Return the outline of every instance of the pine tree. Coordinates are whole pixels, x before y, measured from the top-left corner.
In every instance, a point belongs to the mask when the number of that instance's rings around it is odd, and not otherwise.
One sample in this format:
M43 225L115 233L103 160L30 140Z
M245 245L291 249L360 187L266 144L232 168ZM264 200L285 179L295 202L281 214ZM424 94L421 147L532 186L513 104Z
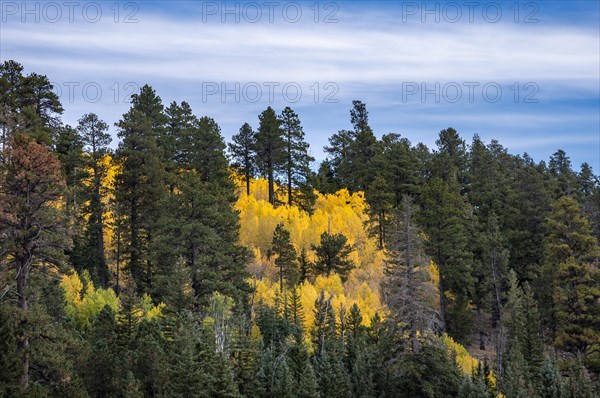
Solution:
M165 193L163 154L158 144L166 119L163 113L162 101L149 86L143 86L138 94L132 95L132 106L117 125L120 130L118 134L121 139L116 155L122 166L122 171L116 178L115 197L120 207L125 210L126 230L126 251L128 255L128 268L141 293L149 290L153 271L148 249L150 243L155 235L155 223L160 213L159 205Z
M560 149L551 156L548 165L548 170L553 179L552 183L555 195L555 198L559 198L563 196L573 196L577 187L577 175L572 169L570 159L562 149Z
M317 173L315 177L315 189L323 194L333 194L343 187L342 186L338 178L337 178L331 161L325 158L320 164Z
M234 168L244 175L246 186L246 194L250 196L250 180L253 178L256 166L254 156L255 134L251 127L248 123L244 123L237 134L232 137L232 141L229 145L229 151L231 154Z
M467 167L468 161L465 141L460 137L456 130L450 127L439 132L439 139L435 142L439 149L434 155L432 163L432 175L446 182L457 181L460 186L460 193L465 194L467 183Z
M255 147L257 164L259 172L268 180L269 198L269 202L274 205L276 200L274 186L276 173L281 167L285 160L285 142L283 138L283 132L281 128L281 122L272 108L268 107L259 117L260 125L255 137L256 141Z
M546 169L544 163L536 164L526 153L522 158L517 159L517 164L509 197L509 206L511 210L505 222L507 231L506 235L510 251L510 263L521 280L532 281L540 274L540 270L543 260L543 251L545 232L545 219L550 209L550 197L545 180Z
M276 255L275 264L279 269L279 276L280 292L283 292L284 284L284 278L289 289L297 284L299 279L297 260L297 254L295 249L291 242L289 231L284 228L283 224L279 223L276 227L274 231L272 243L272 253Z
M565 388L565 396L568 398L594 398L593 385L588 372L584 365L581 356L578 356L569 370L568 377Z
M471 250L469 237L472 227L471 221L472 217L468 204L460 194L460 189L455 179L448 183L435 177L429 183L420 197L420 202L422 209L419 215L419 223L429 238L425 246L427 252L440 269L439 288L442 326L448 330L449 334L462 343L469 339L472 319L468 307L472 281L471 274L473 255Z
M596 238L592 235L590 223L581 213L578 203L570 197L562 197L552 205L552 212L547 220L548 233L544 247L545 254L544 265L540 276L536 282L536 292L542 307L542 316L553 336L556 337L559 328L558 321L559 312L566 315L578 308L577 299L577 285L586 286L588 277L594 274L595 265L590 264L599 254ZM563 316L560 329L572 326ZM585 317L586 311L576 310L575 313ZM573 305L560 301L568 298L573 301ZM593 286L587 293L595 295ZM582 330L575 330L574 334L579 334ZM569 278L568 284L564 282L565 277ZM589 300L583 294L582 300ZM560 310L557 305L563 306Z
M352 124L354 128L352 131L342 130L330 137L329 141L330 145L324 148L328 154L335 177L342 186L353 192L362 191L369 192L369 188L374 178L375 166L373 160L377 158L381 149L369 125L367 108L363 102L356 100L352 102L353 107L350 112Z
M87 152L89 156L89 165L92 170L92 186L90 194L89 217L87 232L91 255L86 258L93 279L103 287L108 285L109 273L106 258L104 238L104 208L103 199L106 195L102 182L107 171L101 160L110 152L108 146L112 140L111 136L107 133L108 125L93 113L84 115L79 121L78 130L83 143L87 148Z
M91 351L85 365L84 373L88 392L95 397L112 397L121 396L121 391L124 387L125 381L123 377L123 354L124 348L119 345L117 339L117 327L115 319L115 315L107 305L100 313L92 325L88 338L91 347Z
M309 145L304 138L304 132L299 117L290 107L285 107L279 117L283 134L282 138L285 142L284 152L285 159L282 172L286 175L287 189L288 205L292 206L297 199L293 196L297 196L293 188L298 188L309 184L308 178L310 174L310 163L315 159L308 154Z
M60 164L57 158L44 146L23 135L16 134L12 136L3 154L5 161L0 168L0 236L4 237L0 243L0 260L3 268L8 270L16 282L17 303L23 322L19 327L18 352L20 359L21 376L20 385L22 392L29 388L30 365L29 340L26 330L28 321L30 274L41 271L40 263L50 263L60 267L62 263L62 252L69 246L63 229L65 222L64 217L57 205L61 202L65 184L60 171Z
M66 210L69 216L73 219L79 216L80 212L88 198L86 196L84 182L89 176L86 169L88 165L84 156L84 143L80 135L77 130L68 125L58 129L54 141L54 150L61 164L68 192L66 198Z
M329 275L333 271L340 275L342 282L346 280L350 271L355 267L354 263L347 258L354 249L351 245L347 244L347 238L341 234L331 234L325 231L321 236L319 246L311 245L311 249L314 250L317 258L315 265L315 270L319 273Z
M319 386L322 397L344 397L348 396L350 388L350 382L342 360L341 344L337 332L337 326L336 316L331 303L332 296L326 299L323 291L321 291L315 303L315 319L311 336L315 352L313 363Z

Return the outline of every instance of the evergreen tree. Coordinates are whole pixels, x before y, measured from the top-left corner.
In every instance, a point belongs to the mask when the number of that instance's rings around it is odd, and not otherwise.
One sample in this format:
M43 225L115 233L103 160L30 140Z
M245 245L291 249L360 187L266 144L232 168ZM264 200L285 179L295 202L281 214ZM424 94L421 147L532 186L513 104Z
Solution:
M392 240L388 248L388 258L386 271L388 278L385 284L385 296L388 307L393 311L391 317L391 328L402 324L401 336L405 330L408 335L407 345L411 351L418 353L421 345L419 335L425 334L427 330L434 329L437 322L437 315L434 307L435 299L435 292L434 287L431 283L428 269L430 260L425 256L422 239L417 228L414 224L415 209L411 198L405 196L401 208L395 217L393 224L394 228Z
M311 337L315 351L315 355L313 361L321 395L324 397L344 397L348 396L350 388L350 382L342 360L342 349L341 342L337 333L337 326L336 316L331 303L332 296L326 299L323 291L321 291L315 303L315 318Z
M84 143L80 135L77 130L68 125L57 129L56 136L54 142L54 150L61 164L68 192L66 196L67 212L70 217L74 219L79 216L80 211L87 199L85 193L84 181L88 178L87 163L84 157Z
M112 140L107 131L109 126L94 114L86 114L79 120L78 131L89 156L88 166L92 169L92 186L90 194L89 217L87 232L89 244L90 254L86 259L87 266L94 280L104 287L108 286L109 273L105 253L104 232L104 208L103 199L106 195L102 182L106 175L107 171L102 161L109 152L108 146Z
M301 248L300 253L297 259L298 269L298 283L300 284L307 280L311 276L313 275L315 265L309 260L307 252L305 248Z
M583 363L582 358L578 356L568 372L568 377L565 390L566 390L565 396L568 398L594 398L595 395L593 389L593 385L588 372Z
M272 253L276 255L275 264L279 269L279 276L280 292L283 292L284 282L284 278L287 284L287 287L294 287L298 282L299 278L297 260L297 254L295 249L291 242L289 231L284 228L283 224L279 223L276 227L274 231L272 243Z
M120 130L117 134L121 139L116 155L122 166L122 171L116 178L115 196L117 202L125 211L126 228L124 232L128 257L128 268L140 292L148 291L151 284L153 268L149 254L148 246L155 235L155 221L159 218L160 210L159 205L165 193L164 178L163 154L158 144L166 120L161 99L155 93L153 89L146 85L141 88L140 93L132 95L132 106L117 125Z
M315 179L315 189L324 194L333 194L343 187L342 186L338 178L337 179L331 160L325 159L320 163Z
M439 149L434 155L432 163L432 175L444 181L448 182L453 180L458 182L460 186L460 193L463 194L466 192L467 180L467 168L468 160L465 141L459 135L455 129L450 127L439 132L439 139L435 142Z
M91 350L86 362L84 372L87 389L90 394L95 397L114 397L123 396L122 392L125 388L126 380L123 373L124 367L123 359L124 357L124 348L118 344L117 335L117 327L114 314L109 306L105 306L92 325L88 338Z
M253 178L256 166L254 156L255 134L251 127L248 123L244 123L237 134L232 137L232 143L229 144L229 151L232 157L233 165L238 172L244 175L246 186L246 194L250 196L250 180Z
M572 169L570 159L562 149L560 149L551 156L548 165L549 174L553 177L553 187L556 199L562 196L573 196L577 185L577 176Z
M311 245L312 250L314 250L317 260L315 264L315 268L318 273L329 275L333 271L340 275L342 282L346 280L350 271L355 267L354 263L346 257L354 250L351 245L347 244L347 238L341 234L331 234L325 231L321 236L319 246Z
M295 201L294 196L298 195L292 190L309 184L308 178L310 175L310 163L315 159L308 154L309 145L304 138L304 132L299 117L290 107L285 107L279 117L283 134L285 159L282 172L286 175L288 205L292 206Z
M557 365L555 356L547 356L544 361L543 365L539 371L539 377L538 398L560 398L564 397L563 390L562 378Z
M542 316L546 321L546 325L554 337L558 331L558 313L570 313L582 303L576 304L578 296L577 292L579 283L582 287L590 283L585 280L594 274L594 265L587 265L598 256L598 249L597 242L592 233L589 221L582 215L578 203L570 197L561 197L552 206L552 212L547 220L548 233L544 247L545 254L544 265L540 276L537 281L537 297L542 304ZM573 326L563 316L560 329L568 328ZM584 298L588 294L595 295L593 286L587 293L580 296L583 301L594 298ZM585 318L587 310L577 310L574 312ZM560 301L568 298L573 301L573 305ZM570 278L567 284L562 278ZM575 330L574 334L579 334L582 330ZM556 306L562 305L561 310Z
M352 124L354 128L352 131L341 130L329 139L330 146L325 147L325 151L329 154L331 165L337 178L343 186L354 192L361 191L369 192L369 188L374 178L375 164L373 160L377 158L381 148L379 146L368 121L368 112L363 102L356 100L352 102L353 107L350 112Z
M68 245L64 231L64 215L56 205L61 201L65 184L60 171L60 164L57 158L44 146L23 135L16 134L12 136L3 154L5 161L0 168L0 234L3 238L0 242L0 259L2 268L6 270L16 282L16 301L23 321L20 325L17 351L20 358L20 387L23 392L30 387L30 361L29 334L27 330L30 288L29 290L30 275L42 270L41 263L48 263L62 266L62 252Z
M545 235L545 219L550 209L550 197L545 180L546 169L544 163L536 164L526 153L522 158L518 158L509 197L510 214L505 222L507 231L506 235L510 251L510 263L521 280L532 281L540 274L540 270L543 260L543 243Z
M280 170L285 160L285 142L283 138L283 132L281 128L281 120L277 118L275 111L269 106L259 117L260 125L255 137L256 141L255 146L257 167L260 172L268 181L269 202L274 205L276 200L274 185L277 171Z
M460 342L467 341L470 335L472 321L468 307L472 282L471 275L473 256L470 246L471 221L472 217L468 204L460 194L458 185L456 181L446 182L435 177L429 183L423 192L420 198L422 209L419 215L420 223L429 238L425 245L426 251L438 266L440 271L439 288L442 326L448 330L449 334Z

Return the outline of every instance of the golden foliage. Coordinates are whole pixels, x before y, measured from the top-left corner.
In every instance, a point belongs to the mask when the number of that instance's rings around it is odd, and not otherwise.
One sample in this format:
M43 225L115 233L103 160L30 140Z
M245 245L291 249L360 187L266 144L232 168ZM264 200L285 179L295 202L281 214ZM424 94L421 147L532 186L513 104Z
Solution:
M86 270L82 273L83 282L77 273L62 276L61 286L65 292L66 311L67 315L72 318L80 329L87 327L104 307L108 306L116 313L120 307L120 303L116 295L112 289L96 289Z
M121 302L112 289L108 289L96 288L91 280L87 271L83 271L81 278L75 272L70 275L63 275L60 284L64 291L65 304L65 310L68 316L73 319L79 328L83 329L89 326L104 307L108 305L115 314L121 309ZM162 316L162 311L165 306L164 302L154 305L150 296L145 293L139 303L134 306L132 313L136 320L146 319L148 320Z
M240 215L240 242L254 251L256 262L250 265L250 270L254 277L250 284L256 287L255 301L273 305L279 285L277 278L277 270L272 261L263 256L270 250L274 228L281 222L290 233L291 241L299 254L301 248L306 250L310 261L316 260L310 245L318 245L323 232L342 233L355 248L349 258L357 265L344 284L335 272L328 276L317 276L299 285L299 292L305 315L307 330L312 324L314 303L320 291L324 290L328 296L333 296L332 302L337 313L342 305L346 310L356 303L363 313L363 323L367 326L375 312L383 310L379 294L379 288L383 273L384 254L377 248L377 241L368 234L368 206L362 192L351 194L346 188L328 196L316 192L317 198L312 215L295 206L282 205L273 207L268 201L268 185L265 179L251 180L251 196L246 195L243 178L233 176L238 188L239 198L235 206Z

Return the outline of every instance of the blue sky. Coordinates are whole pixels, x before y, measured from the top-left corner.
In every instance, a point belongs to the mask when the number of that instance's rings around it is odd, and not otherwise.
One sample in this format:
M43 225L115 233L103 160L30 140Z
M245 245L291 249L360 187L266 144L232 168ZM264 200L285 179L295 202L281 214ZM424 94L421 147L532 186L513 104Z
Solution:
M263 2L129 1L26 2L2 0L0 4L0 61L15 59L23 64L28 72L44 73L53 81L65 107L63 121L73 125L83 113L95 112L112 126L128 108L127 98L138 87L147 83L154 87L165 102L188 100L197 115L209 115L218 122L227 141L245 121L257 128L257 115L269 105L278 111L289 105L299 113L314 156L321 161L328 136L349 126L349 111L353 98L367 102L371 125L378 136L392 131L433 148L439 130L452 126L469 142L476 133L488 142L494 137L513 153L527 152L537 160L545 160L559 148L566 150L576 170L586 160L598 175L600 167L600 14L598 1L459 1L451 2L267 1Z

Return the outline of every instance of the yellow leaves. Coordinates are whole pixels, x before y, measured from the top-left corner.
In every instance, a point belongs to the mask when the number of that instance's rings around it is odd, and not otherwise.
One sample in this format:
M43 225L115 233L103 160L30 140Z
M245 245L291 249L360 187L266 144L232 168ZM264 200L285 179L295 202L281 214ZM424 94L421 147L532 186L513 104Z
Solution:
M88 327L105 306L109 306L116 315L121 307L120 301L112 289L104 289L100 288L96 289L87 272L85 270L82 275L82 280L76 272L70 275L63 275L62 280L60 284L65 293L65 310L68 316L72 318L80 329ZM134 308L132 312L135 319L138 320L145 319L149 320L162 316L162 311L166 306L163 302L155 306L152 301L149 295L145 294Z
M83 284L80 279L76 272L71 275L65 275L62 277L61 286L65 292L65 299L67 303L75 304L81 302L81 293L83 289Z
M379 288L384 269L383 262L385 255L378 248L377 240L368 235L368 206L362 192L351 194L346 188L329 195L317 194L314 211L311 215L295 206L284 205L273 207L268 201L268 183L265 179L251 180L251 195L246 195L245 181L242 177L234 175L233 179L238 187L239 198L235 206L240 216L240 241L254 252L257 261L249 266L255 278L249 282L255 287L255 301L273 306L279 286L277 271L272 262L263 257L271 249L273 231L280 222L290 232L291 242L299 253L301 249L305 249L310 261L315 261L315 256L310 245L319 245L321 233L343 234L356 249L348 257L358 266L350 274L348 279L344 284L338 275L333 273L329 276L317 276L313 283L306 281L298 287L301 302L304 310L307 334L314 320L314 304L321 290L325 291L327 297L333 296L332 303L337 315L341 307L348 309L355 303L359 306L363 315L363 324L369 325L371 317L377 312L385 312L379 296Z
M120 306L119 300L112 289L96 289L91 281L87 272L83 272L83 283L76 272L71 275L65 275L62 277L61 286L65 291L66 313L75 321L79 328L87 327L104 307L108 305L116 313Z
M370 326L370 322L372 317L374 316L376 312L379 312L382 306L378 292L374 292L366 282L363 282L357 293L356 303L361 310L363 318L363 324L366 326Z
M262 303L271 306L274 304L276 293L279 287L278 282L272 282L267 278L261 278L263 279L251 281L250 284L255 286L255 301L258 303Z
M447 346L449 353L455 355L457 364L463 372L464 374L469 375L473 374L473 371L477 369L478 365L478 360L472 357L464 347L460 344L454 341L451 337L446 334L442 336L443 343Z
M134 314L139 320L143 319L150 320L162 316L162 309L167 306L162 302L155 306L152 301L151 297L145 293L142 297L139 304L134 307Z
M319 292L324 289L326 296L332 295L335 296L343 294L344 289L343 288L341 279L338 274L333 273L329 276L317 276L315 280L314 286L318 293Z
M240 239L242 244L252 248L259 248L263 254L270 248L273 232L278 223L282 223L290 233L292 242L298 250L302 248L309 250L311 245L319 243L321 234L326 231L333 234L342 233L347 237L349 244L355 244L358 250L352 254L354 262L361 264L363 254L372 259L376 244L368 237L366 225L368 218L366 213L367 205L362 193L351 194L345 189L330 195L318 194L314 214L310 215L297 207L285 205L274 207L267 201L268 193L267 181L263 179L251 181L251 195L247 196L242 185L240 196L234 208L240 212Z

